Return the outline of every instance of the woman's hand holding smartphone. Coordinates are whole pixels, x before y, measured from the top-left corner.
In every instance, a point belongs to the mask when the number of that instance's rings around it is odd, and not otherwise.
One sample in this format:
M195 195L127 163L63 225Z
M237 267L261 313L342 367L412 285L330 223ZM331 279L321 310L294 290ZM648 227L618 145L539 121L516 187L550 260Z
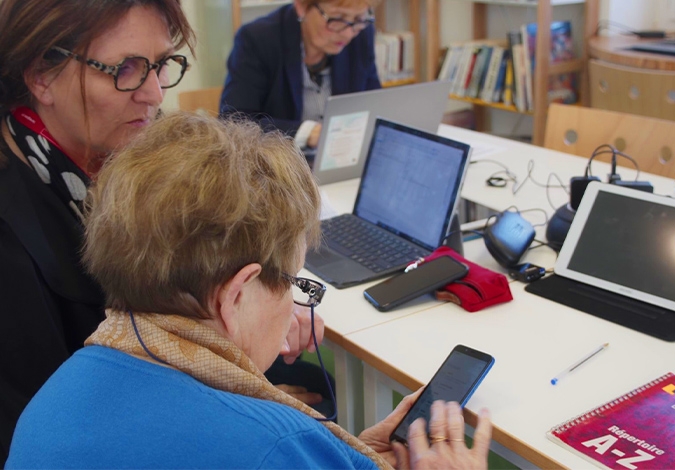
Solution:
M456 402L463 406L467 403L471 396L485 377L494 363L494 358L490 355L462 345L457 345L451 352L419 397L391 435L390 439L401 442L406 444L410 425L419 418L424 418L426 422L430 423L432 404L439 399L446 402ZM430 428L428 433L433 434Z
M427 436L426 425L420 418L411 425L408 437L408 448L398 442L393 443L395 452L400 468L416 468L471 469L478 470L487 469L487 460L491 438L491 428L488 410L481 410L473 438L473 444L471 449L467 448L464 438L464 422L461 408L457 402L448 402L436 401L432 406L429 427L432 431L432 438L430 443Z
M429 443L425 423L418 419L411 424L408 439L408 448L399 442L389 440L390 434L423 392L424 388L420 388L418 391L406 397L388 417L374 426L363 431L359 438L382 456L395 468L430 468L483 469L487 468L487 458L491 436L491 425L487 410L481 410L474 435L474 444L469 450L464 443L464 424L461 407L455 402L447 403L438 400L432 406L429 426L436 442Z

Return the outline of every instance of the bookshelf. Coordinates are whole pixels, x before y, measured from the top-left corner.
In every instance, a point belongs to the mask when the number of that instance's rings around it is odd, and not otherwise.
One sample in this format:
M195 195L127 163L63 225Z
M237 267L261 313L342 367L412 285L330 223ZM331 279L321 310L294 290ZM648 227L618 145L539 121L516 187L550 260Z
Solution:
M414 78L399 80L386 81L382 83L382 87L389 87L410 84L420 81L421 57L423 50L421 45L420 26L420 0L408 0L408 6L407 10L401 7L401 13L408 19L409 29L413 34L415 42L415 57ZM242 11L250 10L253 15L266 14L281 6L293 3L291 0L231 0L232 10L232 30L234 35L242 23ZM382 0L375 10L375 26L378 31L386 31L386 0ZM422 0L428 3L431 0ZM402 4L406 2L398 2Z
M599 13L599 0L471 0L473 12L472 32L474 40L486 39L488 35L487 28L488 6L492 4L536 8L537 12L537 28L535 66L533 77L533 111L520 111L514 106L506 106L502 103L491 103L476 99L450 95L450 99L468 102L473 105L476 116L476 123L478 130L484 130L486 126L486 111L490 108L499 109L521 114L533 115L533 144L543 145L548 107L548 76L569 72L579 72L579 95L581 104L588 105L589 99L589 85L587 72L588 56L588 39L594 35ZM582 33L575 30L574 34L583 34L582 49L578 59L553 64L549 64L551 12L553 6L559 5L584 3L584 25ZM440 27L439 21L440 11L439 0L427 0L427 20L428 32L426 58L426 77L433 80L440 48ZM513 25L514 29L521 25Z

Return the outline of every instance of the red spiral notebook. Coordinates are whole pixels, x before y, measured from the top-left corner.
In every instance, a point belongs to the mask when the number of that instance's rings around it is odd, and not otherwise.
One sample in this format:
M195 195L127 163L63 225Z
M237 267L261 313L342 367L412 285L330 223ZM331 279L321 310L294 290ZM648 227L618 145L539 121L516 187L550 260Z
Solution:
M583 414L556 426L546 434L549 439L585 458L599 467L615 469L675 469L675 374L668 373L626 394Z

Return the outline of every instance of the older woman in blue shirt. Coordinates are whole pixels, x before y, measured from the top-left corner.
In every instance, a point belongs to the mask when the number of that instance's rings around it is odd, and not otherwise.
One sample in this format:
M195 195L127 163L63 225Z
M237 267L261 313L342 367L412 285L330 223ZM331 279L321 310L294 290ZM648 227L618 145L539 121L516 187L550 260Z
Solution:
M324 290L320 283L296 276L303 264L306 249L318 240L320 196L308 167L292 142L277 133L264 133L256 124L224 122L194 115L176 114L161 119L102 169L89 199L84 258L88 270L106 292L106 319L80 349L49 379L20 416L6 468L390 468L485 468L490 438L490 421L481 413L471 451L464 446L462 414L458 404L434 403L429 424L433 439L429 443L423 418L411 424L407 447L388 438L415 398L408 397L389 417L355 437L300 401L273 386L263 374L286 344L295 304L313 307L321 302Z

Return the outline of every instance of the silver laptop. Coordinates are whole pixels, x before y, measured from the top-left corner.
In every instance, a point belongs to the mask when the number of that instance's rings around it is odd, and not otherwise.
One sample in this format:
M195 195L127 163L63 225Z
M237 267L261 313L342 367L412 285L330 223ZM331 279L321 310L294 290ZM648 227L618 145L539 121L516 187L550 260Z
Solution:
M442 244L448 232L452 216L456 208L465 174L469 165L470 153L469 145L400 124L377 118L353 212L322 221L323 241L318 251L308 250L305 267L337 288L343 288L383 277L403 269L408 263L421 256L425 256Z
M436 134L446 107L451 83L447 81L429 82L349 94L330 96L326 102L320 139L314 158L313 171L320 184L326 184L361 177L375 121L378 116Z

